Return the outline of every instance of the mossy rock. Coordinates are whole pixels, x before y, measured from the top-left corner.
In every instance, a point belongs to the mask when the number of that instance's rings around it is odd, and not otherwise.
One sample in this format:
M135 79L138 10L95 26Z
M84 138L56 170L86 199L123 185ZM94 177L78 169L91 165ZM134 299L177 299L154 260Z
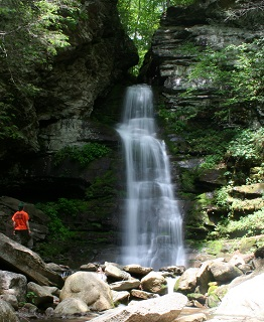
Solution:
M262 196L264 193L264 183L255 183L257 184L245 185L233 187L230 193L232 196L236 196L238 198L245 199L243 198L252 199L257 198ZM262 176L262 181L263 179L263 174Z
M206 303L209 308L213 308L218 306L221 301L217 295L216 294L212 294L208 296Z

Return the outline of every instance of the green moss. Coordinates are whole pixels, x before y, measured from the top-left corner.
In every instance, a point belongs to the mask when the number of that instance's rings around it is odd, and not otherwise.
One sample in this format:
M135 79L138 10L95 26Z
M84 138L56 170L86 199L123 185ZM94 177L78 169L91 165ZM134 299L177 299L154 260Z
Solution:
M206 249L207 253L212 255L215 256L216 256L221 253L224 247L225 241L226 240L218 240L214 241L208 241L207 244Z
M209 308L213 308L218 306L221 301L217 295L216 294L212 294L208 296L207 301L207 305Z
M196 190L195 186L195 182L198 177L198 174L196 169L188 170L190 169L181 169L180 175L181 185L181 190L185 191L183 192L189 192L187 193L193 192Z
M60 165L64 160L69 158L70 159L77 162L83 167L87 166L91 161L98 159L109 154L111 150L107 147L104 145L97 143L89 143L82 146L83 147L73 146L68 146L63 148L55 154L54 159L54 164L56 165Z

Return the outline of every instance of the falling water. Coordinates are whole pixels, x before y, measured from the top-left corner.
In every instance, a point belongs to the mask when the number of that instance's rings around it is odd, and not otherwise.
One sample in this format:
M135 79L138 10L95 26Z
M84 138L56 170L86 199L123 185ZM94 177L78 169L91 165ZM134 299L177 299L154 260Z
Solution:
M182 232L182 219L177 202L174 197L173 188L171 181L169 163L164 142L160 141L156 136L156 130L153 107L153 96L151 88L146 85L136 85L128 88L125 99L123 123L119 125L117 130L122 139L125 153L127 180L127 195L125 207L125 213L123 241L121 260L123 264L139 264L145 266L149 266L157 269L163 266L172 265L184 265L185 261Z

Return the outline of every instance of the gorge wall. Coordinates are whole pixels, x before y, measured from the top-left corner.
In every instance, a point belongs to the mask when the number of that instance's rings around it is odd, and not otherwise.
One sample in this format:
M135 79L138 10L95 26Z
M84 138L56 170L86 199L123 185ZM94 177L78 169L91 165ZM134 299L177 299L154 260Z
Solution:
M2 225L1 231L11 236L10 216L17 208L16 199L24 201L30 211L31 223L34 227L36 243L44 241L47 234L47 218L43 214L42 218L33 211L32 204L38 202L55 201L59 198L78 199L86 198L86 203L76 218L72 210L68 217L65 211L60 210L58 215L67 229L80 232L76 238L86 247L87 240L90 240L89 246L95 254L95 244L101 241L107 243L116 239L118 204L120 186L119 143L114 127L121 118L122 94L129 79L126 71L137 63L138 59L137 51L133 43L125 33L119 19L116 0L101 0L99 1L81 1L84 18L80 20L74 30L67 30L70 46L60 49L57 55L46 65L36 63L26 67L26 72L21 73L19 83L30 83L38 89L38 94L25 96L19 92L4 60L1 68L0 87L1 105L9 107L8 113L14 122L13 126L17 130L16 137L10 135L0 136L0 194L4 197L0 200ZM83 147L89 143L98 144L105 156L97 158L85 166L65 152L59 163L54 161L56 153L66 147ZM53 241L54 254L67 252L71 246L61 249L56 248ZM89 150L86 154L86 158L96 152ZM73 256L77 255L76 248L73 244ZM57 226L58 241L61 234ZM75 156L83 157L75 150ZM105 151L110 151L106 157Z
M21 96L12 83L8 71L4 70L0 79L0 103L6 103L8 92L14 96L11 107L19 133L18 138L0 136L0 190L1 232L11 235L10 217L18 204L18 199L24 201L31 215L35 233L35 250L45 255L44 260L56 260L66 263L99 260L115 260L119 241L120 216L124 191L122 159L120 155L120 141L114 128L120 120L124 89L132 82L128 72L129 68L137 64L138 58L134 45L124 32L120 23L116 7L116 1L95 1L83 1L89 18L80 21L75 31L69 34L71 46L60 51L48 68L41 66L30 66L21 81L27 81L27 76L41 90L33 97ZM221 115L224 96L205 78L190 78L200 55L206 57L209 49L217 52L230 44L237 46L243 42L250 43L263 36L263 32L243 27L245 21L231 21L226 19L225 10L232 7L235 1L207 0L185 7L170 7L162 17L159 29L154 34L151 47L146 56L138 81L151 84L155 92L160 133L165 139L169 149L177 197L181 202L186 224L185 233L187 239L203 239L214 230L220 217L227 216L229 210L216 207L215 191L228 184L227 172L234 173L236 159L229 158L228 162L219 162L215 166L201 170L200 166L216 146L221 145L222 135L226 130L241 127L260 129L263 125L263 106L255 106L249 109L242 104L232 109L232 113L224 119ZM263 185L255 186L249 191L244 188L245 178L236 181L240 188L234 188L230 197L241 196L259 200L263 192ZM56 217L51 211L53 237L52 241L48 232L49 220L45 214L35 209L33 203L53 201L52 207L57 209ZM263 181L261 162L240 166L239 175L257 176L256 182ZM96 157L87 164L83 159L93 153L82 149L89 143L98 144L102 147L102 156ZM263 201L246 212L249 214L263 206ZM226 58L226 67L233 69L233 59ZM54 204L58 198L62 199L58 208ZM63 149L76 146L77 150ZM66 240L59 240L62 233ZM207 141L207 150L203 143Z
M1 90L2 103L6 102L7 93L12 93L14 97L10 112L16 115L14 122L19 132L19 138L1 138L0 162L2 171L0 183L0 190L2 194L7 194L19 197L24 190L37 196L41 191L40 184L34 185L34 181L42 180L42 189L47 181L46 195L52 188L47 179L51 180L58 190L63 188L59 181L58 186L55 179L64 176L65 180L72 176L73 181L81 175L68 175L65 171L52 166L52 157L55 152L69 145L81 146L88 142L102 142L110 146L117 146L115 131L106 124L102 125L97 117L93 117L96 105L99 110L101 102L107 95L114 85L125 82L128 69L137 63L138 58L136 50L131 40L125 34L119 19L115 1L84 1L83 8L89 18L80 20L75 31L69 31L70 47L60 50L48 67L44 66L30 66L20 82L26 82L29 78L39 90L38 94L33 97L23 97L16 89L15 84L10 83L10 74L5 70L1 82ZM119 111L111 111L112 115L121 115ZM83 183L90 181L84 179L79 181ZM121 107L118 101L117 108Z
M217 234L217 225L224 217L237 220L262 209L263 205L261 198L263 191L263 170L262 164L263 148L260 143L258 160L247 160L243 157L236 158L223 153L221 159L215 161L222 145L227 149L234 136L235 130L248 128L254 131L262 131L264 111L263 104L255 104L239 102L223 109L226 95L222 89L229 86L228 79L216 85L213 79L213 68L223 59L221 72L236 70L235 63L238 58L238 53L234 56L226 54L222 57L217 54L230 45L234 48L238 48L242 44L249 44L263 37L263 31L261 24L253 27L252 16L246 14L234 20L229 19L228 10L234 9L235 1L198 1L193 5L172 7L168 8L161 19L160 26L153 36L151 48L147 54L141 71L140 80L151 84L156 91L157 101L157 115L159 115L161 132L169 147L176 186L176 196L182 203L185 216L185 235L187 239L195 240L201 240ZM200 67L200 74L195 76L194 72L202 60L204 70L212 75L211 79L203 75ZM247 228L241 229L235 233L230 233L230 237L239 237L247 235ZM228 192L220 202L218 193L224 186ZM203 166L207 156L211 155L214 164ZM211 53L215 54L215 64L209 70ZM223 116L226 110L231 110L229 115ZM261 233L262 229L257 229L256 234ZM249 192L253 191L257 194L253 195Z

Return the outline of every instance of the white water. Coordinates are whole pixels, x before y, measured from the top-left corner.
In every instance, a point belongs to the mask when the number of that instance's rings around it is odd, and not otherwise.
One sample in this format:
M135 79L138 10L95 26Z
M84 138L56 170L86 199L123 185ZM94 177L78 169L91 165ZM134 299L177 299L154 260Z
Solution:
M172 294L174 291L174 287L176 282L179 277L175 278L171 277L167 277L166 279L167 283L167 290L168 294Z
M121 259L123 264L139 264L145 266L149 266L158 269L163 266L174 265L184 265L185 261L182 231L182 219L177 202L174 197L173 186L171 182L169 162L164 143L156 138L156 127L154 118L153 101L153 96L151 88L146 85L136 85L128 88L126 95L124 107L124 118L117 130L122 138L126 162L127 184L127 195L125 207L123 243Z

